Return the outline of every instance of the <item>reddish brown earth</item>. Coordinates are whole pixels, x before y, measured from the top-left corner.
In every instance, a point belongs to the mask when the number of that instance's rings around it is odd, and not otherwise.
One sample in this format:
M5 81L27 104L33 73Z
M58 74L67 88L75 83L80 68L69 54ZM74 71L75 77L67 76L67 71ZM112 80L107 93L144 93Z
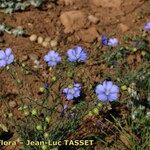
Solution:
M58 0L57 5L50 3L46 4L42 9L29 8L28 10L21 12L16 12L10 15L2 13L0 13L0 22L4 22L14 27L21 26L26 30L27 36L25 37L15 37L6 33L2 36L0 36L5 42L0 43L0 48L3 49L10 47L12 48L16 58L23 59L23 57L30 57L22 61L33 67L34 66L33 57L37 58L43 66L40 70L40 74L42 74L42 79L49 79L53 75L53 71L45 71L46 66L43 60L43 56L47 53L49 49L54 49L50 46L44 47L35 42L31 42L28 37L33 34L44 37L49 37L58 41L58 44L55 49L57 49L60 53L65 54L68 49L74 47L72 46L81 45L88 49L87 50L90 56L94 56L95 51L93 51L94 44L99 42L101 35L114 35L122 41L123 36L131 33L138 34L140 26L143 29L143 23L150 20L150 2L143 0L76 0ZM17 89L14 82L10 77L8 73L0 70L0 95L7 95L8 101L13 101L16 103L12 108L18 119L22 117L18 110L18 106L20 102L18 100L18 95L21 93L30 95L34 98L40 97L38 93L38 88L42 85L41 81L34 76L30 75L26 76L23 76L20 70L17 75L19 79L25 81L25 82L21 89ZM90 78L90 83L86 84L94 84L92 83L99 81L101 77L95 75L98 70L113 73L111 69L106 67L104 64L87 68L77 69L77 71L81 71L77 75L77 79L86 73L86 77ZM3 115L6 110L4 106L0 101L0 122L5 123L6 121ZM134 64L133 59L137 59L140 63L140 58L137 53L137 56L129 56L128 60L129 64ZM5 150L15 150L15 148L10 148L10 147Z

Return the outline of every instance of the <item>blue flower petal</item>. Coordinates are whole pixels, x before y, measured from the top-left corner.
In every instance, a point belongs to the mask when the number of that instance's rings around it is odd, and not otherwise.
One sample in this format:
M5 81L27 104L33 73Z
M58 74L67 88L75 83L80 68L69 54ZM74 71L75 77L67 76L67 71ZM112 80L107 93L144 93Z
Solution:
M113 47L117 46L118 44L118 39L116 38L110 38L108 41L108 46Z
M112 81L104 81L103 84L105 90L108 91L112 88L113 84Z
M53 51L49 51L47 55L44 56L44 61L48 63L48 66L53 67L55 67L60 61L61 63L61 58L58 53L52 50Z
M108 44L108 38L106 36L102 36L101 40L102 44L107 46Z
M58 64L57 63L53 61L49 61L48 64L49 65L47 66L54 67Z
M102 94L98 94L98 99L101 101L107 101L108 99L106 95L101 93Z
M113 93L118 93L119 91L119 87L117 85L113 85L110 91L111 95Z
M57 53L55 51L51 50L52 51L49 51L48 55L51 55L49 56L54 57Z
M44 57L44 61L48 62L50 59L49 55L45 55Z
M2 68L6 66L6 61L4 60L0 60L0 68Z
M96 88L95 92L98 94L100 93L104 93L105 91L104 86L100 84L101 85L97 85Z
M56 56L56 61L59 62L61 62L61 57L59 55L57 58Z
M77 83L75 83L74 86L78 88L81 88L81 85Z
M79 91L75 91L74 96L76 98L80 96L80 91L78 90Z
M2 50L0 50L0 60L3 59L7 58L6 57L5 52Z
M109 102L110 101L114 101L118 99L118 93L112 93L114 94L109 94L108 97Z
M150 22L147 22L144 27L145 30L150 31Z
M75 62L77 59L75 54L75 50L74 52L71 48L70 51L69 49L67 53L68 57L68 60L71 62Z
M5 52L6 56L10 56L12 53L12 49L10 48L6 48Z
M67 53L68 59L70 62L78 62L76 61L80 62L84 62L87 58L87 54L82 47L79 46L72 49L69 49Z
M103 86L106 91L107 85L107 81L105 80L102 85L103 85Z
M87 59L87 54L85 52L81 52L80 57L80 59L79 60L83 62Z
M82 48L79 46L74 49L76 58L79 59L80 57L81 51L82 53Z
M74 98L72 94L68 93L66 96L66 97L68 100L72 100Z
M9 54L11 55L9 56L7 61L7 65L11 64L14 60L14 55L13 54Z

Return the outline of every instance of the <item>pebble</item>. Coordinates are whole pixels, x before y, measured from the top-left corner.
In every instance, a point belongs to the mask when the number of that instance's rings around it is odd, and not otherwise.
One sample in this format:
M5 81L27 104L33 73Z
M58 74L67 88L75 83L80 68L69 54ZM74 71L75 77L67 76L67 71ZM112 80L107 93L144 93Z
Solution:
M58 44L57 40L52 40L50 43L51 47L56 47Z
M50 37L46 37L44 41L49 42L51 41L51 38Z
M42 43L43 48L44 47L48 47L49 46L49 42L45 41Z
M43 37L39 36L37 40L38 44L42 44L44 40Z
M8 103L11 108L15 108L17 105L18 104L14 101L9 101L9 103Z
M29 37L30 41L35 42L37 39L37 35L35 34L33 34Z

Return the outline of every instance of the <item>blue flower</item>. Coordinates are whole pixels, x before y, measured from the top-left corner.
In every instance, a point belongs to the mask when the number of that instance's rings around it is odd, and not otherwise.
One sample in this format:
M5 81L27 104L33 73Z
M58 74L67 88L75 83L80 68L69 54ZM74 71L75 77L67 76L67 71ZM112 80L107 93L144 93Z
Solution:
M148 23L145 23L144 30L150 31L150 22L146 22Z
M111 81L104 81L103 84L100 84L96 86L96 90L95 91L99 100L105 102L110 101L114 101L118 99L119 88L116 84L115 86Z
M5 51L1 50L0 51L0 68L6 67L6 66L11 64L12 62L13 64L14 58L14 54L13 56L12 49L10 48L6 48L6 50Z
M61 58L58 53L52 50L53 51L49 51L47 55L44 56L44 61L48 63L48 66L53 67L54 67L59 63L61 62Z
M72 99L80 97L81 91L81 85L77 83L74 83L70 85L66 88L64 88L63 92L65 95L65 97L69 100L74 100Z
M108 46L108 40L109 40L106 36L102 36L101 40L102 44Z
M71 49L69 49L67 53L68 59L70 62L85 62L87 59L87 54L83 48L79 46L76 47Z
M108 41L108 46L112 47L116 47L118 44L118 39L116 38L110 38Z
M105 36L102 36L101 40L102 44L106 46L113 47L117 46L118 44L119 43L117 38L109 38Z

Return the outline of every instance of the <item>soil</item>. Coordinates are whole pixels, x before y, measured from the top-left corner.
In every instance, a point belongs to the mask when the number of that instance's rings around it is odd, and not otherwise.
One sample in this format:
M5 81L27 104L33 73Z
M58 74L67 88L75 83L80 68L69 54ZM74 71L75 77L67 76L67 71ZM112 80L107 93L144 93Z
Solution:
M5 96L8 102L15 101L16 104L12 104L12 109L15 114L17 119L19 119L23 117L18 110L20 104L19 97L20 94L32 96L35 101L41 97L38 91L39 87L43 85L42 81L46 80L50 80L54 73L54 71L49 71L46 66L43 60L43 56L47 53L49 49L56 49L61 55L65 54L68 49L73 47L77 45L81 45L86 48L90 56L94 56L97 52L92 48L98 44L102 35L113 35L118 38L120 42L121 42L124 35L128 35L133 33L138 34L140 26L143 29L143 23L150 20L150 2L143 0L129 0L131 1L123 0L58 0L56 4L48 2L42 6L42 9L38 9L30 7L28 10L21 12L15 12L10 15L0 12L0 22L5 22L5 23L14 27L21 26L26 30L26 36L20 37L15 37L6 33L0 37L5 42L0 42L0 48L4 49L8 47L11 47L15 55L15 57L32 67L35 65L34 60L30 57L36 57L42 66L38 71L41 77L30 75L24 75L22 71L19 70L19 67L14 69L17 70L17 76L19 80L26 81L19 87L21 88L17 89L13 80L10 76L6 71L0 71L0 95ZM87 84L93 84L101 80L101 76L97 76L98 71L108 72L113 74L113 70L103 64L95 66L76 68L77 73L76 80L80 77L84 75L89 79ZM49 37L53 40L57 40L58 44L56 47L49 46L44 47L36 42L31 42L29 38L31 34L35 34L44 38ZM0 102L0 123L6 123L6 120L4 116L6 110L4 102ZM134 61L132 60L137 58L140 64L141 59L139 55L136 56L129 56L128 63L133 65ZM17 150L18 148L13 148L8 146L4 150ZM89 64L93 60L88 60L87 64ZM66 83L71 81L67 78ZM16 139L16 135L14 135L13 139ZM85 88L89 89L88 88L85 84ZM29 100L26 99L27 104ZM24 58L26 60L21 60ZM57 82L61 82L60 80Z

